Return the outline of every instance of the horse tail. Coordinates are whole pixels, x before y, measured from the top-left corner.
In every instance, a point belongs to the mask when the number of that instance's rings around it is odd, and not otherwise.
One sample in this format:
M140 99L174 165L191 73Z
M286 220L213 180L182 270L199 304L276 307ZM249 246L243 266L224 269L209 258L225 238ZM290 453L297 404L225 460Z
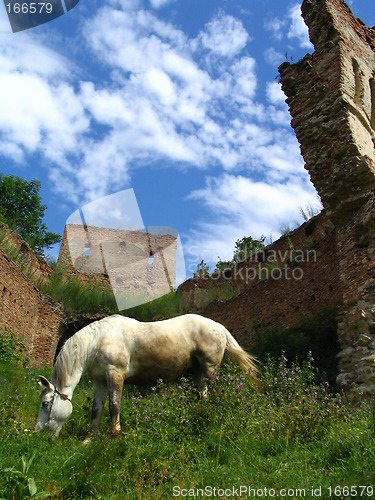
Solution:
M229 354L232 360L237 362L243 371L249 373L249 375L256 383L258 380L258 375L259 371L256 365L258 361L254 356L246 352L238 343L235 339L225 327L223 326L226 337L226 350Z

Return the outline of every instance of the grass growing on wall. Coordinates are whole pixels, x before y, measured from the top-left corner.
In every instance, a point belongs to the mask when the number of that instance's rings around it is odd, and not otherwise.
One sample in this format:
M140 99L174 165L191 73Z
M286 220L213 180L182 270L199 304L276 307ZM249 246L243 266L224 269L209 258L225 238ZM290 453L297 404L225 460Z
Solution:
M372 406L368 403L352 406L340 396L333 394L326 384L316 384L316 370L310 356L299 365L291 363L284 356L262 364L262 384L258 392L254 391L243 374L231 363L226 363L211 385L208 400L198 400L187 378L169 386L161 381L148 390L129 389L124 399L121 410L123 433L114 439L108 435L109 424L108 417L104 417L99 435L86 447L82 443L90 424L91 388L86 378L78 386L73 398L74 412L64 427L59 438L54 439L47 434L36 434L31 430L35 424L39 402L36 373L28 367L22 368L17 364L0 360L1 401L0 413L0 498L13 499L30 498L29 484L35 484L36 494L45 492L46 498L63 499L168 499L190 489L216 488L229 489L247 486L263 492L257 496L243 494L242 498L259 498L266 488L278 492L282 489L305 491L304 498L312 498L312 488L322 488L321 498L343 498L341 490L329 496L329 486L362 485L369 487L362 492L361 498L373 498L369 486L374 485L375 455L375 426ZM215 494L212 498L230 498L224 494ZM48 370L41 373L48 376Z
M74 315L88 313L95 313L114 314L119 313L118 307L113 293L111 289L95 284L82 282L79 278L69 277L69 279L64 278L64 275L56 270L53 277L44 288L45 292L56 301L62 304L64 312L69 315ZM180 311L178 299L174 291L154 300L120 312L128 317L132 317L141 321L152 321L169 318L178 315Z
M72 315L87 313L99 313L101 312L110 314L118 311L115 299L112 290L96 284L82 281L79 277L70 276L66 277L63 270L57 266L54 270L53 274L50 279L41 285L41 290L55 301L61 304L65 313Z
M30 261L27 257L27 250L25 253L26 246L18 245L9 237L8 230L4 228L2 224L0 224L0 248L4 253L26 277L30 279L30 281L36 286L36 279L35 275L30 266ZM36 261L39 258L35 256Z

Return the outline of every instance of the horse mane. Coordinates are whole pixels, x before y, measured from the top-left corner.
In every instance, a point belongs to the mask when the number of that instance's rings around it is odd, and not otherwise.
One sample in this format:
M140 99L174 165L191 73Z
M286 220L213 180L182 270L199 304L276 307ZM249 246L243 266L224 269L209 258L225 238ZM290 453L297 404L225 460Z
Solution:
M77 371L82 369L86 362L88 349L92 341L93 335L96 333L95 322L83 328L77 332L65 342L58 355L55 361L52 374L52 382L57 388L62 389L69 384L68 378Z

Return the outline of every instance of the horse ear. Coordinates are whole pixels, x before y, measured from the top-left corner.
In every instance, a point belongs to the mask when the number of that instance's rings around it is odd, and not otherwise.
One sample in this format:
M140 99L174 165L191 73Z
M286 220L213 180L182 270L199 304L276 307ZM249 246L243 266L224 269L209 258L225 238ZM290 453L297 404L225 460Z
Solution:
M44 376L39 376L39 384L41 388L50 389L48 390L54 391L55 387L54 389L53 383L52 385Z

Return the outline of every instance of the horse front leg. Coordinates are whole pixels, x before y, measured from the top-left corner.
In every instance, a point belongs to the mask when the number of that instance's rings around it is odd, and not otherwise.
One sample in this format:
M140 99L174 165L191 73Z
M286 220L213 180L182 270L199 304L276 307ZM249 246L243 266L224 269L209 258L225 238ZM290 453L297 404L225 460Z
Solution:
M98 431L104 406L104 404L108 394L108 389L106 384L103 384L93 380L94 398L92 407L91 418L91 428L90 432L84 441L84 444L89 444L93 435Z

